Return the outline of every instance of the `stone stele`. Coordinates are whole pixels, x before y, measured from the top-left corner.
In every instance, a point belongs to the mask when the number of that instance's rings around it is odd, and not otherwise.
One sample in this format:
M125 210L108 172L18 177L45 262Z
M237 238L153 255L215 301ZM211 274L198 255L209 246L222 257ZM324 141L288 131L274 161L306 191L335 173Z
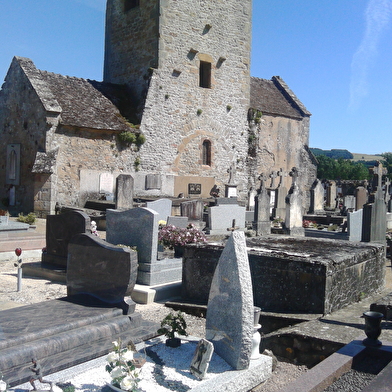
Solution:
M228 241L221 255L213 277L208 303L206 323L206 339L212 342L216 353L236 370L241 370L249 367L252 346L253 326L253 297L251 277L244 233L239 231L234 231Z
M190 370L193 375L200 379L204 379L208 369L210 361L214 351L214 348L212 343L205 339L201 339L197 346L191 363Z

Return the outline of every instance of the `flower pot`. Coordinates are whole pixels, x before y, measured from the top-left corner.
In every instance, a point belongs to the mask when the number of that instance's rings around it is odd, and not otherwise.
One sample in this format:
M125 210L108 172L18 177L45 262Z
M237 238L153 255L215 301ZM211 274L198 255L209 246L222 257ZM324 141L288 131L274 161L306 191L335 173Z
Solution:
M371 311L362 313L365 320L365 333L367 338L362 341L365 346L379 346L383 344L377 339L381 333L381 321L384 316L383 313Z
M165 343L167 347L176 348L181 346L181 339L179 338L169 338L171 339L167 339Z

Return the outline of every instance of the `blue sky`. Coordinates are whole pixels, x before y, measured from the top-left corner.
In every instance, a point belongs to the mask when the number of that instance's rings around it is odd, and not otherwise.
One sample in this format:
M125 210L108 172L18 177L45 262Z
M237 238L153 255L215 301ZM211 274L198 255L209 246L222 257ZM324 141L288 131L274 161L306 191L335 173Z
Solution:
M326 149L337 148L347 149L352 152L371 154L392 151L392 0L332 0L326 1L304 0L253 0L252 76L269 79L274 75L281 76L311 113L310 146ZM0 26L0 81L4 78L14 55L31 58L39 69L72 76L102 80L104 38L105 0L0 0L0 13L2 20Z

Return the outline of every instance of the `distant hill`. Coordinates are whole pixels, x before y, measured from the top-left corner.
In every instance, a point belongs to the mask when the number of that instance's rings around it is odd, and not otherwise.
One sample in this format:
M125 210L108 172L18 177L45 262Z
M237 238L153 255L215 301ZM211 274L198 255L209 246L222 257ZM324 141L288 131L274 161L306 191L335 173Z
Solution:
M381 155L381 154L372 155L356 153L352 153L353 157L352 160L357 161L373 161L382 160L383 158Z
M334 159L338 159L340 158L345 159L349 159L353 161L375 161L383 159L381 154L372 155L359 153L352 153L345 149L337 149L325 150L317 148L309 148L315 156L320 155L324 155Z

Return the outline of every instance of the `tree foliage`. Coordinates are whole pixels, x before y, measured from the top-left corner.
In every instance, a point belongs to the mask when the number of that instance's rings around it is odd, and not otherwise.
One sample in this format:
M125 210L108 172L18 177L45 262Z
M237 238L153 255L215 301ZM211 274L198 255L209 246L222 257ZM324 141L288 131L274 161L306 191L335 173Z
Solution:
M369 179L369 172L367 167L363 163L355 162L345 159L340 158L338 159L333 159L324 155L318 155L317 159L319 163L317 169L317 176L319 179L340 180L360 180Z
M388 172L388 176L392 181L392 152L386 152L381 154L381 155L384 159L381 162L386 169L387 167Z

